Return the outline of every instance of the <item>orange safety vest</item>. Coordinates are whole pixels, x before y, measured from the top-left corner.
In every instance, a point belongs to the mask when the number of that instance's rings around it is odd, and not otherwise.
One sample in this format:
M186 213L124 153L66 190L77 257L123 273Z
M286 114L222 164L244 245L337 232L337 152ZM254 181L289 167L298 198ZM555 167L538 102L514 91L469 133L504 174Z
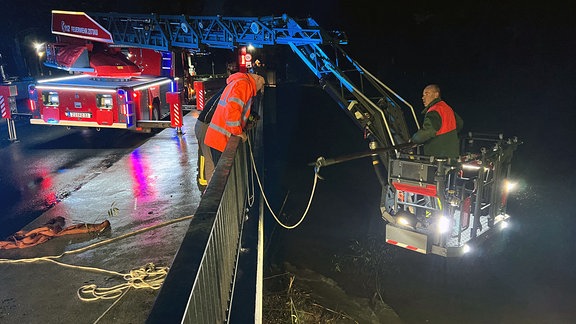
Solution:
M440 115L441 121L441 128L436 132L436 136L447 133L456 129L456 121L454 113L452 109L448 104L443 101L439 101L439 102L430 107L427 112L436 111Z
M223 152L231 135L240 135L243 131L245 125L250 115L250 110L252 102L252 98L256 95L256 81L248 74L239 72L228 77L227 81L227 85L222 94L209 126L206 132L204 143L208 146L217 150Z

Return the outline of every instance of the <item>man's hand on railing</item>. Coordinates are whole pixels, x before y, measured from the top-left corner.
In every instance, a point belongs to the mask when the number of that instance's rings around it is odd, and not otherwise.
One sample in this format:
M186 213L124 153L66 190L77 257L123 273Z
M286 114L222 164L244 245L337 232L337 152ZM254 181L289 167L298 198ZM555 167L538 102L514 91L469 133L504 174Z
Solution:
M245 132L240 133L242 134L236 135L242 139L242 142L246 142L247 138L247 136Z

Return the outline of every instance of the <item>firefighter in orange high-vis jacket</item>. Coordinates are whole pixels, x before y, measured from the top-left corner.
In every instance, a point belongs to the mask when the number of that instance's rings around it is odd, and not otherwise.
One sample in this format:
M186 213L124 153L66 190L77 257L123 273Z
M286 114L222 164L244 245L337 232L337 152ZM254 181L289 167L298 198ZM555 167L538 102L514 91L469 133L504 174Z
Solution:
M461 130L463 126L463 120L446 102L442 100L439 86L434 84L424 87L422 99L425 107L423 111L425 115L422 128L413 135L410 141L417 144L423 144L423 154L442 158L451 158L455 159L459 157L459 141L458 134Z
M262 76L256 74L239 72L233 74L228 77L226 86L221 96L218 104L205 135L204 143L211 148L214 165L216 165L229 140L230 136L237 136L241 137L243 142L247 140L247 136L244 130L250 115L251 106L253 97L257 95L259 91L263 91L265 81Z

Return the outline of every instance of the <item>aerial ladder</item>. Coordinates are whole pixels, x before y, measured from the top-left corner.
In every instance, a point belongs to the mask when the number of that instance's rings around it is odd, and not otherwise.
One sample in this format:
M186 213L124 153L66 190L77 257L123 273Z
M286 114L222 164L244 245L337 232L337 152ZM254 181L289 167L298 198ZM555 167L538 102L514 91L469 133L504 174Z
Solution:
M370 149L388 148L407 143L410 137L405 117L412 118L415 126L419 127L416 115L412 106L349 56L340 45L348 44L344 32L323 30L313 18L297 19L284 15L277 17L237 17L102 13L88 13L88 15L109 32L114 46L121 46L151 49L161 51L169 51L175 48L185 49L192 52L201 52L211 48L231 49L249 45L259 48L267 46L288 45L318 79L321 87L329 94L364 133L370 144ZM383 158L381 163L376 163L381 167L387 165L391 150L376 150L373 159ZM386 181L385 176L382 171L377 171L383 185Z
M297 19L284 15L277 17L238 17L103 13L76 13L53 11L53 33L60 34L59 28L71 28L59 18L72 14L84 15L94 23L95 28L76 30L115 47L139 48L165 52L184 50L201 54L212 48L232 49L250 45L260 49L266 46L286 45L295 53L318 80L321 88L329 94L364 134L369 144L369 151L340 158L330 159L320 158L313 164L316 170L329 165L364 157L371 157L379 180L382 185L381 215L386 221L386 242L424 254L435 254L446 257L463 255L471 244L491 237L492 232L505 227L509 218L506 210L512 154L520 142L515 138L506 139L500 134L470 134L463 143L462 158L455 161L420 155L409 141L410 133L407 120L414 124L411 129L420 129L414 109L411 105L347 54L341 46L347 44L346 35L339 31L325 31L313 18ZM61 30L62 34L70 36L69 30ZM100 29L104 35L96 35Z

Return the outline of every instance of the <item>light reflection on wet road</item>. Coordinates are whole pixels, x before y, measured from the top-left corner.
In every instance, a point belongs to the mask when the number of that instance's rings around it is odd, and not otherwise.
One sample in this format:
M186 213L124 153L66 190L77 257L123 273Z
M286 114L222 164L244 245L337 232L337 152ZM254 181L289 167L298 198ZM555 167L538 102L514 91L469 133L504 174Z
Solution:
M105 129L98 131L93 129L79 130L68 130L63 127L56 127L29 125L27 120L16 120L18 141L13 143L8 140L8 133L5 122L0 124L0 204L2 211L0 218L0 235L1 239L19 230L44 212L81 187L91 179L120 159L124 155L151 137L151 134L139 134L127 131ZM140 174L148 167L145 162L135 157L133 171ZM134 190L149 190L136 183Z

